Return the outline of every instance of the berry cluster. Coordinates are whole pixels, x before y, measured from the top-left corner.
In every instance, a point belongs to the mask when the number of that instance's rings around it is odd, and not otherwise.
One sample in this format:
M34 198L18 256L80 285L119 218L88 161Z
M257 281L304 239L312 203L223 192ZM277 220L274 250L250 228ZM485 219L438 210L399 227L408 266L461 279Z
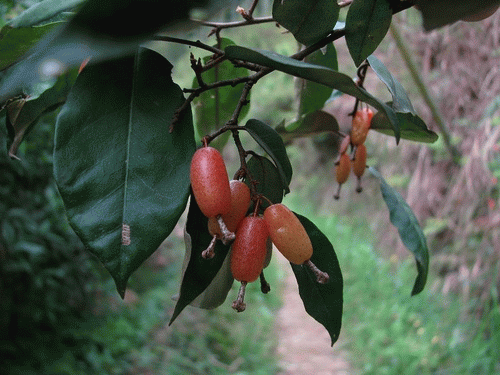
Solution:
M318 283L327 283L329 278L328 274L319 270L310 260L313 253L313 246L305 229L295 214L281 203L271 204L265 209L263 215L257 214L261 199L266 198L258 194L254 197L246 184L238 180L229 180L224 161L220 153L215 149L206 145L196 151L191 162L190 176L193 194L201 211L208 219L208 230L212 238L210 245L201 253L202 257L208 259L214 256L215 241L220 240L227 245L231 244L230 265L233 277L242 283L238 295L232 306L238 313L245 310L244 296L246 285L260 278L262 292L267 293L270 289L263 275L263 270L270 261L270 240L289 262L299 265L307 265L315 273ZM256 202L254 210L249 212L251 200Z
M361 182L361 178L366 168L366 162L367 154L366 147L364 143L371 125L371 121L373 117L373 111L369 108L363 108L355 112L352 121L352 125L350 135L345 136L339 148L339 156L335 163L336 167L336 179L338 183L338 188L334 198L339 200L341 187L347 180L352 169L357 178L357 186L356 190L358 193L362 191ZM351 156L348 155L348 148L350 144L352 151Z

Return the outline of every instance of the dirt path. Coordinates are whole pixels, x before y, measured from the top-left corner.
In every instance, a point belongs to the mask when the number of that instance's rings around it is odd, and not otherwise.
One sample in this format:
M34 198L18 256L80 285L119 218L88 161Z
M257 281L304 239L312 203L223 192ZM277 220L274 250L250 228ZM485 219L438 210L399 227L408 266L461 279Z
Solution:
M287 270L286 278L283 292L284 296L284 304L279 313L277 330L279 337L278 354L281 358L280 363L281 370L278 375L350 375L349 365L344 358L340 350L341 342L337 342L332 349L330 345L331 341L329 335L322 325L317 322L306 313L299 295L296 281L290 267L287 265L282 268Z

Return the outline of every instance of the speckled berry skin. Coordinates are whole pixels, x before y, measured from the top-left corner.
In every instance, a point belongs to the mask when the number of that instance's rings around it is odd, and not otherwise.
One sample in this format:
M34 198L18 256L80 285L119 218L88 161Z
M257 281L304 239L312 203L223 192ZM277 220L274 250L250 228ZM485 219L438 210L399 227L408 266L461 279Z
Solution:
M354 173L358 178L361 177L364 173L366 169L367 152L366 147L363 143L357 147L355 155L355 158L352 163L352 168Z
M342 154L340 158L339 163L336 167L336 179L339 184L342 184L346 182L349 176L349 175L351 168L351 162L349 156L346 154Z
M369 108L364 108L357 111L353 117L352 121L351 134L350 136L352 145L356 146L360 145L364 143L371 125L371 121L373 117L373 111Z
M251 196L249 187L241 181L237 180L230 180L231 200L231 210L226 214L222 215L222 218L227 227L230 232L235 232L239 224L246 214L250 204ZM211 235L221 236L220 228L217 221L214 217L210 217L208 224L208 228Z
M273 243L288 261L297 265L302 264L311 258L313 251L312 243L305 229L295 214L283 204L273 204L264 210L264 219L267 225L269 231L269 235Z
M226 214L231 210L231 193L227 171L223 158L219 151L211 147L202 147L196 151L192 158L190 170L190 176L191 184L194 196L202 213L208 218Z
M241 221L236 232L236 237L232 245L231 256L231 271L235 279L242 282L253 282L258 278L264 267L264 263L266 258L267 250L266 244L269 234L265 221L262 217L255 216L248 216Z

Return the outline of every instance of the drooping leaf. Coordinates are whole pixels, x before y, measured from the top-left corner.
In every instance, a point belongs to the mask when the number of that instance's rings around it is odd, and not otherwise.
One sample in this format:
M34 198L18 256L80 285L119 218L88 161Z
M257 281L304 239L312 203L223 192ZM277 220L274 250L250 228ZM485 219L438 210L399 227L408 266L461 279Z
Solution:
M428 129L426 125L420 117L408 112L407 113L397 112L396 114L399 120L400 128L400 135L402 139L405 139L418 142L433 143L438 139L438 135L434 132ZM386 135L394 136L394 132L390 125L390 123L382 112L377 112L373 117L370 128Z
M166 30L168 25L171 31L179 22L188 20L190 8L203 6L208 0L171 1L145 0L87 0L72 19L62 27L47 35L27 53L27 57L10 69L0 89L0 103L21 94L22 90L30 87L63 74L69 68L78 65L91 55L93 63L126 55L134 54L139 44L160 30ZM183 22L183 27L190 26ZM218 6L214 4L211 8Z
M14 28L26 28L38 24L43 21L50 19L64 11L71 10L83 3L86 0L43 0L31 6L9 22L8 25Z
M392 96L392 108L397 112L407 113L407 112L411 113L415 115L416 113L412 104L405 90L398 80L393 76L387 68L378 58L371 54L367 59L371 67L378 77L386 86Z
M215 279L225 260L229 251L229 246L223 245L221 241L217 241L215 247L215 256L210 259L204 259L201 255L204 250L208 247L212 238L209 233L208 228L208 220L203 214L197 205L196 201L192 196L190 204L186 226L187 238L189 242L186 243L187 248L190 252L188 263L184 273L181 285L179 298L169 323L171 325L185 307L191 303L206 290ZM222 303L227 295L227 284L223 283L224 289L221 293L216 296L218 302Z
M429 257L427 243L425 236L413 212L401 195L388 184L377 170L372 167L367 168L379 181L383 198L389 210L390 218L391 223L397 228L402 242L415 257L418 274L411 293L412 296L421 292L425 285L427 278L429 263Z
M339 130L339 125L336 119L330 113L319 110L307 114L295 121L286 125L279 126L275 129L281 136L283 140L287 141L297 137L301 137L318 134L325 132L335 132Z
M380 111L384 112L388 117L396 135L396 140L399 141L399 129L397 117L393 109L380 100L374 97L362 88L358 87L350 77L346 75L323 66L310 64L268 51L237 46L228 46L225 50L226 56L231 59L238 59L251 62L268 67L302 78L325 85L349 95L353 96L371 105Z
M159 54L147 49L141 49L136 55L86 67L79 76L57 120L56 127L54 159L54 173L71 225L89 250L99 258L114 278L119 292L123 296L128 278L157 248L173 229L184 209L189 195L189 165L195 149L191 112L187 110L179 120L173 132L169 133L169 124L175 112L184 102L182 91L171 79L172 65Z
M54 31L56 27L59 27L64 23L60 22L53 22L55 23L46 24L42 26L14 28L8 25L4 26L0 31L0 71L1 71L14 64L31 48L45 36L50 32Z
M278 170L274 164L268 159L262 156L258 157L253 155L248 161L247 164L248 169L253 180L258 181L256 188L257 192L263 195L273 203L279 203L282 201L284 188L282 179ZM260 206L263 211L269 204L266 200L262 200ZM245 183L250 187L251 183L247 176L245 179Z
M422 12L423 24L425 30L429 31L460 20L461 18L487 11L499 5L499 0L493 0L471 1L469 0L416 0L415 2L418 8Z
M12 143L9 150L9 157L15 157L19 146L25 137L36 123L39 117L47 111L53 110L64 103L70 90L77 78L78 70L74 68L57 78L56 82L49 88L37 96L31 96L26 99L22 99L23 104L16 116L15 119L10 118L8 125L12 135Z
M345 39L351 56L356 66L359 66L368 56L374 52L387 33L392 19L392 11L388 0L354 0L349 8L346 20L346 32Z
M324 37L333 30L338 18L340 8L335 0L312 0L308 1L298 0L275 0L273 4L273 18L281 25L291 32L297 41L305 45L310 45Z
M230 119L240 99L244 82L233 87L229 86L221 87L210 90L203 93L193 100L193 105L195 117L195 122L196 138L200 139L204 136L213 132L218 129ZM225 61L203 74L203 79L206 84L210 84L218 81L235 79L249 74L247 69L235 67L230 61ZM211 146L221 150L228 140L230 136L230 132L226 132L211 142ZM229 45L234 45L234 42L226 38L222 38L220 48L224 48ZM240 113L240 118L243 118L249 112L249 105L245 105ZM194 77L193 84L193 88L199 88L198 80ZM202 60L205 65L213 56L208 56ZM250 94L248 98L250 101Z
M301 80L299 111L299 116L322 109L325 103L329 98L333 90L332 88L315 82L305 80ZM306 57L305 61L312 64L324 66L334 70L338 70L337 54L333 44L329 44L326 49L325 53L319 50Z
M272 128L266 124L256 119L249 119L245 125L245 128L252 137L266 152L274 162L278 170L282 180L282 184L285 189L285 193L289 193L289 188L288 186L292 177L292 167L286 151L286 149L282 139L278 133Z
M329 333L332 341L331 346L338 340L341 327L343 304L343 280L340 266L333 247L331 243L325 235L310 220L303 216L295 213L306 230L311 240L313 247L313 253L311 260L319 269L329 274L330 280L325 284L321 284L317 283L315 274L306 266L291 264L294 273L298 283L300 296L309 315L323 325Z

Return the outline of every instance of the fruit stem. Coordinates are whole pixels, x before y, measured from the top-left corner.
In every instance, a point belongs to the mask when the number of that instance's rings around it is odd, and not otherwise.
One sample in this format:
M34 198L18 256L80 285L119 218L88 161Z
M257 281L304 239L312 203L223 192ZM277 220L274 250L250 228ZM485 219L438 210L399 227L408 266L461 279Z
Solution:
M215 246L217 238L217 237L218 236L214 235L208 247L201 254L204 259L210 259L214 257L215 255Z
M329 276L328 273L321 271L311 260L307 260L309 261L304 262L304 265L308 266L312 271L315 275L318 283L322 284L326 284L329 280Z
M260 275L261 292L264 294L266 294L270 292L270 289L271 291L270 285L265 278L263 270Z
M233 302L232 307L232 308L238 312L242 312L246 309L246 305L244 302L245 289L246 289L247 282L243 281L241 281L241 285L238 294L237 299Z
M222 236L221 239L224 245L228 245L230 243L235 240L235 235L233 232L229 231L224 221L223 220L221 215L218 215L216 218L220 228Z
M361 177L357 177L357 184L356 191L357 193L361 193L363 189L361 183Z
M337 200L341 199L340 198L340 192L342 184L339 184L337 190L336 194L334 195L334 199Z

